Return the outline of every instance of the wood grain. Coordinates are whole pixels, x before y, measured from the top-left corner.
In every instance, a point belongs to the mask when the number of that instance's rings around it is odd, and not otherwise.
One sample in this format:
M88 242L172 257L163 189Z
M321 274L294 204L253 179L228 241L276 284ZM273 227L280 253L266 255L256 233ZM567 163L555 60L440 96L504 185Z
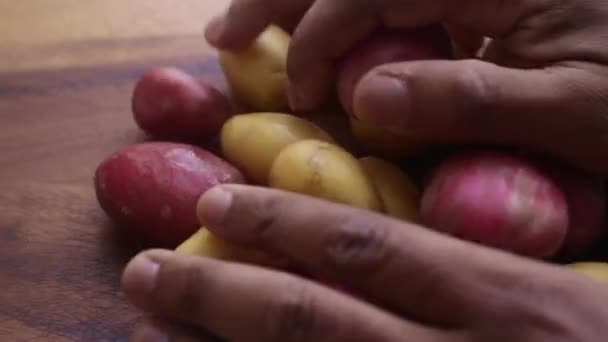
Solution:
M93 173L99 162L117 149L146 139L131 119L130 98L134 83L147 68L162 65L174 65L225 88L213 51L206 45L201 33L206 20L221 9L225 1L182 0L178 1L143 0L94 2L74 0L36 0L16 1L0 0L0 147L0 242L0 341L125 341L129 335L132 326L141 314L131 307L119 291L119 278L125 264L140 248L123 242L96 202L93 186Z

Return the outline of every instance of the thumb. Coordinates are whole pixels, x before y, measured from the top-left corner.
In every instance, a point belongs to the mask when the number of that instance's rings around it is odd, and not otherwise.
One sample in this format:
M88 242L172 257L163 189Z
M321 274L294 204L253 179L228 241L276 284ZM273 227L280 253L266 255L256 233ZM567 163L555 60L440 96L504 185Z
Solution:
M453 61L438 60L405 62L382 65L367 73L358 84L354 96L354 113L360 120L434 141L459 142L527 143L547 139L537 134L549 134L544 114L551 113L551 124L556 122L556 115L564 112L565 89L560 84L557 73L539 70L511 69L474 59Z

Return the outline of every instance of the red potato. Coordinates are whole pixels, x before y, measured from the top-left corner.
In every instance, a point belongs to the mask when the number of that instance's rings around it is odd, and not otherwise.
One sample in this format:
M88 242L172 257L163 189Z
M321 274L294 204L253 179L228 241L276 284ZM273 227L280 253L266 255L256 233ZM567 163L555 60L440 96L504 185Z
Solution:
M196 213L196 205L201 195L212 186L222 183L244 183L244 178L240 171L222 159L201 148L184 144L159 142L151 142L132 146L115 153L100 164L95 172L95 188L98 201L107 215L129 235L140 242L161 246L174 247L195 233L200 228Z
M421 218L424 224L434 229L471 241L532 257L544 258L555 255L562 245L566 236L569 222L568 208L565 196L549 175L526 159L496 152L479 150L470 152L457 153L440 164L433 174L430 182L423 195L421 210Z
M427 27L379 30L360 43L345 56L339 64L337 82L339 99L344 109L353 115L353 93L359 80L369 71L375 67L384 64L396 62L429 59L447 59L452 57L452 46L449 34L440 25L432 25Z
M184 141L207 140L215 136L220 130L225 121L231 116L232 108L226 96L211 85L197 80L181 70L169 67L152 69L146 72L136 85L132 99L132 109L135 121L139 127L150 135L155 137L172 139Z

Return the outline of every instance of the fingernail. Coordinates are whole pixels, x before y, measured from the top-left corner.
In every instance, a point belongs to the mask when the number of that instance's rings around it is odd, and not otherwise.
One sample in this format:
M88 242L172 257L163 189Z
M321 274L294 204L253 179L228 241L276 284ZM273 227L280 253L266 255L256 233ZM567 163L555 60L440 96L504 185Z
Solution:
M158 324L147 323L137 327L131 339L132 341L137 342L169 342L169 335L165 327Z
M200 223L209 229L215 231L221 229L224 222L225 216L232 204L233 198L232 193L224 189L220 186L217 186L205 192L199 201L197 208L197 212L199 217Z
M354 115L360 120L368 123L386 127L398 128L401 130L405 129L411 109L411 102L407 85L405 80L391 75L382 75L378 74L365 78L358 86L355 92L354 103Z
M124 272L122 282L123 290L132 302L139 307L145 310L149 308L150 304L150 298L155 288L158 276L160 264L158 260L153 260L147 255L140 255L131 261L127 266Z
M225 22L223 16L217 16L209 21L205 31L205 37L210 44L214 45L218 45L224 30Z

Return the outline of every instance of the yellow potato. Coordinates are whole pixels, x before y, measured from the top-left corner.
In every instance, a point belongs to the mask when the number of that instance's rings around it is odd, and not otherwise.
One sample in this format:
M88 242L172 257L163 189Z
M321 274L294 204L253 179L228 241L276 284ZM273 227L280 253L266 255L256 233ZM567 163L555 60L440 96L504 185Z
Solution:
M404 134L393 132L377 126L374 126L351 117L350 122L351 129L356 140L363 146L368 149L370 153L380 155L389 158L398 158L411 156L419 153L426 147L423 143L412 137Z
M580 273L591 277L599 281L604 282L608 284L608 263L602 262L578 262L567 265L574 270Z
M233 245L222 240L213 235L206 228L202 228L197 232L175 249L176 253L195 256L202 256L215 259L230 261L235 261L260 265L276 267L284 266L284 260L273 259L268 255L262 252Z
M312 139L294 143L283 149L274 161L270 172L269 183L271 187L284 190L305 194L324 199L365 209L381 211L382 207L373 185L366 175L357 159L342 148L334 144Z
M332 137L318 126L306 120L293 115L277 113L253 113L234 116L223 126L221 134L222 155L241 170L251 182L263 185L267 184L270 168L275 158L283 148L295 142L306 139L315 139L324 141L333 142Z
M419 221L419 212L420 194L415 184L399 167L381 159L373 157L366 157L359 160L368 177L372 182L382 203L385 213L396 218L415 222Z
M277 26L271 25L259 35L257 39L247 48L236 51L228 51L220 50L219 55L219 61L226 79L234 94L241 102L257 111L283 111L288 109L286 64L288 47L290 39L289 34Z

